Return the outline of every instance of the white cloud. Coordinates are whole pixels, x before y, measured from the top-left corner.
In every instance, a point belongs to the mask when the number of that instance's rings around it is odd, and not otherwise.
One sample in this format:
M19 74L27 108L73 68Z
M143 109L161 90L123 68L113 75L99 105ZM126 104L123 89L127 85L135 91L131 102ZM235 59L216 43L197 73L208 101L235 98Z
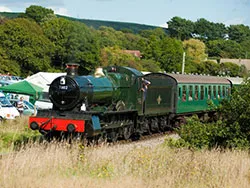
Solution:
M162 24L161 23L160 27L167 28L168 28L168 24L166 23Z
M0 6L0 12L12 12L12 10L6 7L2 6Z

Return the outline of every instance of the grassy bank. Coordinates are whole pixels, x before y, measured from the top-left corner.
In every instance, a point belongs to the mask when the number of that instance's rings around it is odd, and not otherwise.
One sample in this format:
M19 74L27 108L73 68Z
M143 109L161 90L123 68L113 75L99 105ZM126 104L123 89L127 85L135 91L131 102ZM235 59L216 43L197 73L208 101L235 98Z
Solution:
M172 149L162 145L153 148L145 147L137 147L133 144L110 147L106 146L85 148L79 144L69 145L65 143L51 143L44 145L32 144L16 153L4 156L0 160L0 187L40 187L119 187L137 187L139 188L152 187L248 187L250 183L250 162L248 152L242 151L226 151L222 152L216 151L192 151L184 149Z
M186 149L177 149L169 148L165 143L155 146L145 146L134 143L129 144L112 146L85 147L78 143L73 144L52 142L40 144L31 142L24 145L20 144L24 140L35 137L39 134L27 129L28 118L22 118L17 120L5 122L0 127L0 143L1 151L11 152L9 153L0 157L0 187L89 187L114 187L118 188L129 187L135 187L139 188L152 187L162 188L173 187L249 187L250 183L250 160L248 151L227 150L223 151L211 150L193 151ZM19 145L19 151L12 152L16 145Z
M30 139L34 139L40 136L41 135L37 132L33 131L28 128L28 117L24 117L18 118L14 120L8 120L0 122L0 153L12 152L14 150L18 147L24 142L28 142Z

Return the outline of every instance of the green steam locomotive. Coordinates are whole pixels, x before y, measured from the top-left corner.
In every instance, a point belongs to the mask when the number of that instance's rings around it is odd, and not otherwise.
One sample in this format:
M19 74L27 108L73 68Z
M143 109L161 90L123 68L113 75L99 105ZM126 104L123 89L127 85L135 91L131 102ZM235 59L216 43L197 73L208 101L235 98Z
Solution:
M211 103L215 106L219 104L222 99L229 99L230 94L233 83L228 78L199 75L191 75L156 73L150 73L146 74L130 67L112 66L97 69L92 75L78 76L78 64L67 64L67 75L56 78L50 85L49 96L53 104L53 110L39 110L36 116L31 116L29 120L29 127L34 130L39 130L43 135L57 136L74 136L89 139L97 139L102 138L111 141L115 141L120 138L124 139L128 139L139 136L143 134L149 134L168 130L185 122L185 117L196 114L201 118L212 118L216 112L211 107Z

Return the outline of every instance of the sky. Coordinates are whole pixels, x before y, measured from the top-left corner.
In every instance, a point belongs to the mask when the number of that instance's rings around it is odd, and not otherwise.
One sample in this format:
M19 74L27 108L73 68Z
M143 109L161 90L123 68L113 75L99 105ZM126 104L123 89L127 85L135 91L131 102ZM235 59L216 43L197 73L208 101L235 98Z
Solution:
M194 22L201 18L204 18L209 21L216 23L224 23L226 26L238 24L242 24L250 26L250 0L176 0L0 0L0 12L25 12L25 9L31 5L37 5L52 9L56 15L57 14L83 19L103 20L110 21L116 21L142 24L166 27L166 22L170 21L174 16L177 16Z

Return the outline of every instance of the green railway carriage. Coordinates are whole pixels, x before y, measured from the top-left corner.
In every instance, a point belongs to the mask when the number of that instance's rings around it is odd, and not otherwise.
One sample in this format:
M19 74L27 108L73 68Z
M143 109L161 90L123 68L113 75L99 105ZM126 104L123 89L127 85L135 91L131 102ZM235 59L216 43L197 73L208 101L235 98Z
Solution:
M178 100L176 102L176 109L175 114L184 114L201 113L209 110L210 106L208 104L210 100L214 105L218 105L220 100L229 98L231 86L230 81L225 78L221 77L217 77L197 75L186 75L174 74L170 74L176 81L177 86L178 90L177 96Z
M198 75L167 74L156 73L153 73L143 76L152 83L149 87L146 102L146 107L145 114L149 116L153 116L158 114L162 114L185 115L196 113L202 113L209 110L210 106L208 104L209 101L213 103L214 105L218 105L220 100L224 99L229 97L231 85L230 81L228 79L221 77L217 77Z

